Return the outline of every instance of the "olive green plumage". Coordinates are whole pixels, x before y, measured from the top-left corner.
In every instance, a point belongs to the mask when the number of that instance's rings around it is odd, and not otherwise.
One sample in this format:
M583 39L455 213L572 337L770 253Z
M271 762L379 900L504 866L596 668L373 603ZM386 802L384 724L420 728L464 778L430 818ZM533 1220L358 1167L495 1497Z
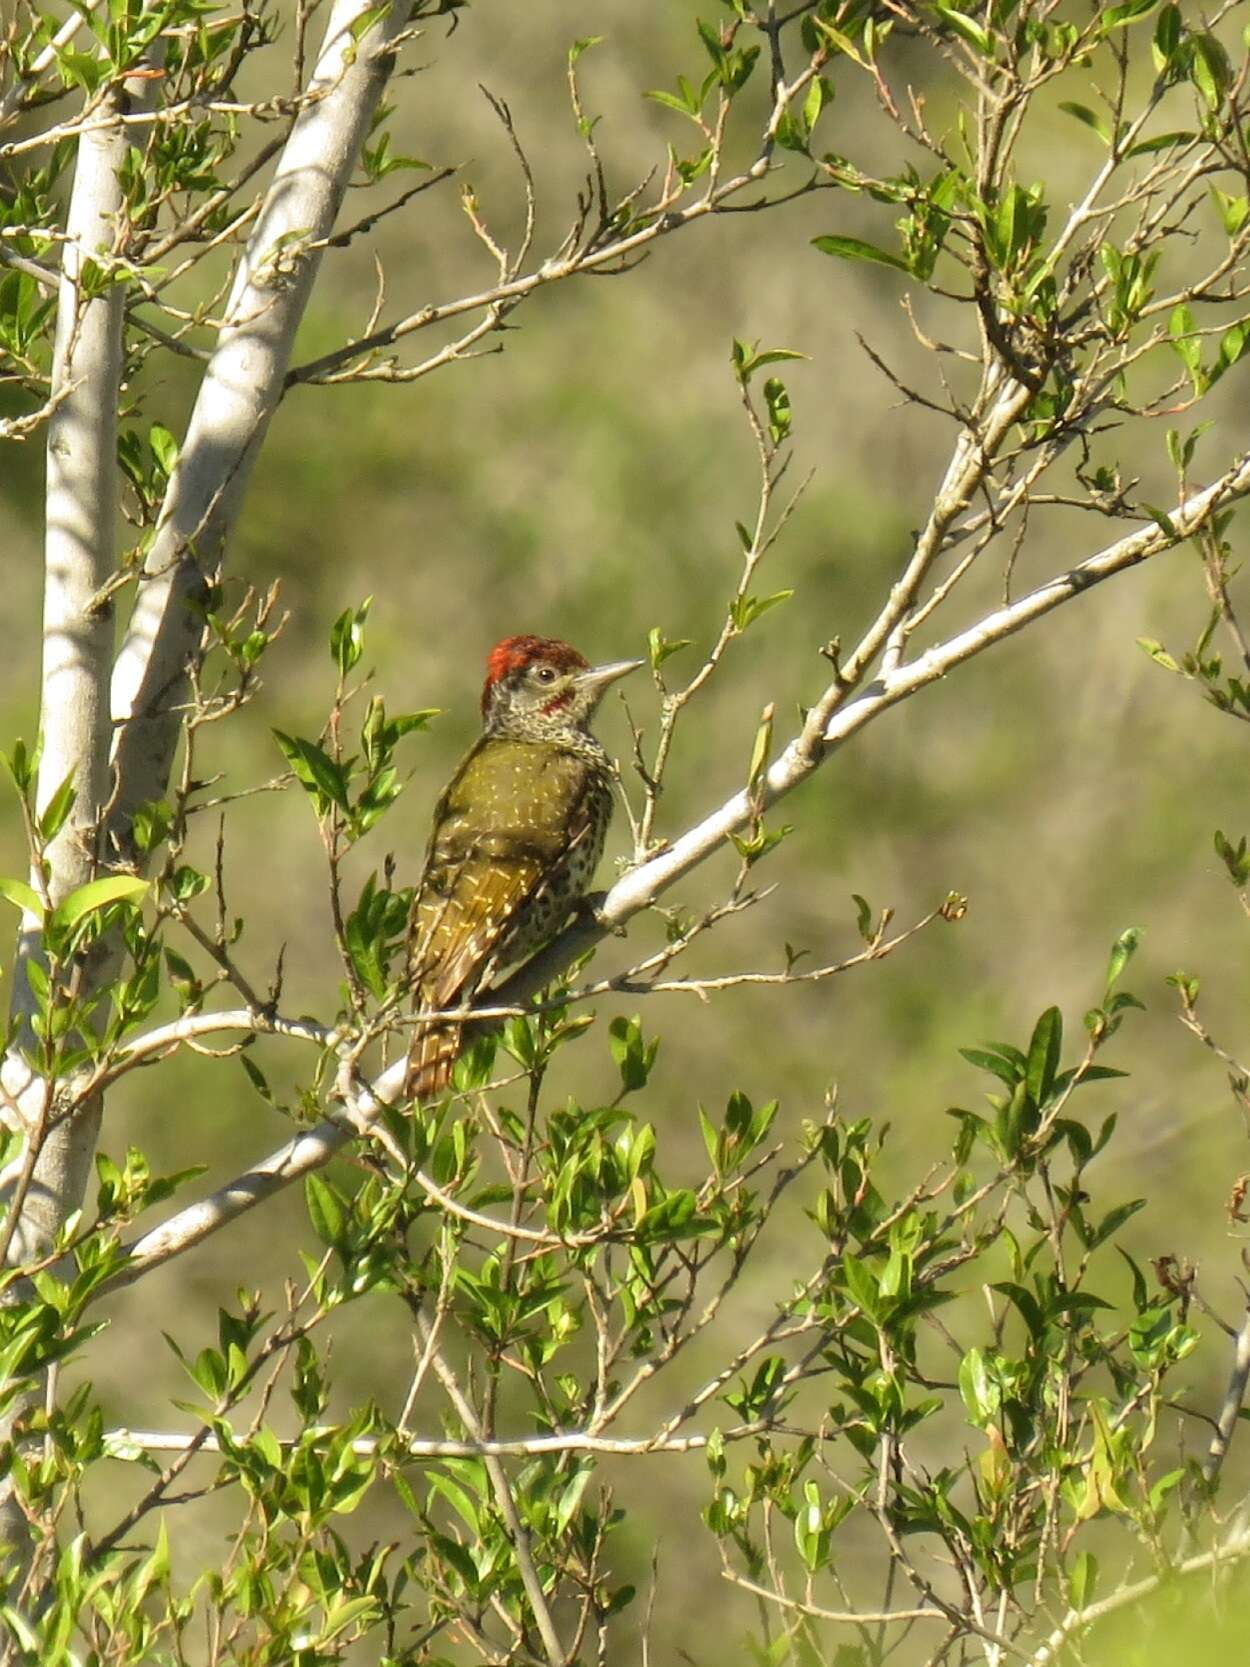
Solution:
M508 638L491 652L483 698L484 730L436 804L426 863L413 908L410 932L410 976L416 1008L428 1012L460 1007L503 965L529 955L560 927L588 888L601 855L613 807L611 763L587 727L605 687L639 662L620 662L595 669L565 644L547 638ZM444 1090L460 1046L460 1025L432 1020L415 1028L405 1094L423 1101Z

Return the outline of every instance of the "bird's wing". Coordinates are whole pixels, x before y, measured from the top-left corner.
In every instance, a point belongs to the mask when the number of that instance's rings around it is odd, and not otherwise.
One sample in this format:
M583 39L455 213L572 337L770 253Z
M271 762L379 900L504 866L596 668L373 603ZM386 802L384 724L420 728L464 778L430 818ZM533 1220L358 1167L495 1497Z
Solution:
M559 816L545 817L542 829L525 826L524 807L506 806L494 816L478 802L469 811L463 785L482 749L473 751L439 802L425 869L413 910L410 961L412 984L424 1006L447 1007L473 989L523 907L538 896L557 856L591 835L594 811L588 773L580 767L561 772Z
M545 870L538 857L491 857L480 843L468 857L448 863L436 861L427 871L415 909L412 963L413 980L424 1005L448 1007L467 986L471 988L518 912L536 892Z

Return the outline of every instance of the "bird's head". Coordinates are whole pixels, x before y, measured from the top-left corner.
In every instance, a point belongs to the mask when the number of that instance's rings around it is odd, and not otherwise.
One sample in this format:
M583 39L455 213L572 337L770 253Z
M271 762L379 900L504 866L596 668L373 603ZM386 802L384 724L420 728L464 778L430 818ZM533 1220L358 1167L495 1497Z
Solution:
M593 713L608 685L644 664L636 659L593 666L576 650L561 640L521 634L501 640L489 653L481 706L487 733L529 740L556 739L571 732L586 732Z

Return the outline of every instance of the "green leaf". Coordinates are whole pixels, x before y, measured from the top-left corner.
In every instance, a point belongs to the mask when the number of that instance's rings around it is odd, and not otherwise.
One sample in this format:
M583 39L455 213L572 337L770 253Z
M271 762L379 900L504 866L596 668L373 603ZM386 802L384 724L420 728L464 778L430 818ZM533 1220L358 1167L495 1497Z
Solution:
M15 741L11 753L0 749L0 762L11 777L20 796L25 797L35 780L42 744L41 738L32 751L28 751L25 742L19 738Z
M767 407L769 432L774 444L779 444L789 437L791 431L792 417L790 399L785 385L777 378L768 378L764 385L764 395Z
M1084 1550L1074 1560L1069 1580L1069 1601L1072 1609L1080 1611L1092 1603L1096 1590L1099 1566L1096 1556Z
M133 839L137 849L143 852L150 852L168 836L172 821L170 807L162 799L142 803L136 807L133 813L131 826Z
M330 644L331 656L338 668L341 677L346 677L359 661L363 653L364 641L364 626L373 598L368 596L356 610L345 609L335 621L331 631Z
M210 883L208 876L188 865L180 865L169 881L170 889L177 902L186 903L206 891Z
M1181 666L1158 640L1143 637L1136 639L1138 645L1158 664L1164 669L1174 673L1181 673Z
M965 13L959 11L942 0L935 0L935 9L951 29L986 58L993 58L993 40L985 28Z
M774 829L767 828L761 822L753 824L753 831L746 836L735 834L730 835L731 842L739 853L749 864L753 864L767 854L794 831L794 824L784 824Z
M328 1607L316 1641L319 1649L350 1628L357 1628L357 1638L363 1637L368 1629L359 1624L366 1618L375 1619L382 1613L379 1600L371 1595L337 1600ZM342 1511L347 1507L344 1500L336 1499L335 1509ZM340 1654L336 1649L333 1659Z
M272 733L297 778L306 791L318 801L319 815L332 803L346 814L349 809L347 774L344 768L333 760L319 745L274 729Z
M843 259L867 261L887 266L909 275L911 270L905 261L875 245L854 237L835 235L822 235L811 240L812 244L823 253Z
M1036 1298L1025 1288L1012 1281L995 1282L991 1288L1008 1297L1020 1314L1034 1343L1039 1342L1045 1329L1045 1320Z
M697 1107L703 1139L709 1160L714 1170L719 1170L718 1157L720 1137L701 1103Z
M685 1188L672 1191L645 1211L635 1228L639 1243L663 1242L713 1233L717 1231L715 1222L698 1215L696 1194Z
M1195 85L1212 113L1217 111L1226 98L1232 83L1232 67L1227 53L1222 45L1213 35L1202 33L1192 36L1191 74Z
M430 1487L447 1501L462 1519L475 1537L480 1537L482 1530L479 1510L469 1493L440 1469L432 1469L427 1473L427 1480Z
M746 595L735 598L730 610L731 619L737 631L743 632L764 613L776 606L790 599L794 593L793 589L785 589L764 597L755 597Z
M1105 30L1121 27L1142 17L1154 10L1159 0L1122 0L1122 3L1109 7L1102 17L1102 24Z
M0 877L0 896L13 904L19 909L34 916L41 921L44 916L44 906L38 895L29 884L19 880Z
M750 345L734 337L731 347L731 360L735 374L741 384L745 385L756 371L771 364L797 360L806 360L808 356L799 351L782 348L759 350L758 344Z
M1110 994L1112 988L1135 953L1139 944L1143 929L1139 927L1129 927L1122 932L1113 945L1109 961L1105 985L1106 995Z
M609 1048L621 1074L623 1092L633 1092L645 1086L655 1061L659 1046L659 1038L645 1039L640 1017L636 1014L631 1020L619 1015L609 1025Z
M1250 326L1243 322L1232 324L1221 338L1215 375L1220 375L1241 359L1250 345Z
M74 927L89 914L118 902L137 904L149 891L149 883L133 875L110 875L92 881L70 893L53 911L51 925L65 929Z
M994 1053L982 1049L972 1048L960 1048L959 1052L963 1058L976 1067L990 1072L1011 1088L1020 1080L1020 1070L1016 1065Z
M802 114L804 124L810 137L811 131L823 110L831 103L834 95L832 85L822 77L815 77L809 87L804 102Z
M771 756L774 719L774 707L770 704L764 709L753 744L747 780L748 792L754 795Z
M1168 4L1163 7L1156 25L1152 42L1152 55L1156 71L1162 74L1172 68L1182 39L1183 31L1179 7L1174 4Z
M153 424L149 431L148 442L154 457L163 474L167 477L171 475L178 459L179 451L178 444L171 432L160 424Z
M75 792L75 770L72 766L65 778L53 794L38 818L39 833L45 842L50 842L62 828L73 807Z
M1041 1107L1050 1093L1058 1065L1062 1042L1062 1018L1058 1008L1052 1006L1043 1013L1037 1023L1028 1050L1025 1079L1028 1092L1035 1105Z
M1127 158L1153 153L1190 143L1198 136L1191 131L1185 130L1171 131L1138 141L1124 153Z
M93 52L84 52L65 46L53 46L57 64L66 85L79 85L88 93L93 93L109 72L107 64L98 59Z
M344 1201L335 1188L321 1176L311 1172L305 1179L305 1192L308 1215L314 1230L323 1243L342 1252L346 1239L347 1216Z
M824 1515L817 1485L809 1480L805 1485L805 1504L799 1507L794 1520L794 1535L796 1548L809 1572L814 1573L821 1561L824 1553L827 1534L823 1533Z
M1147 1201L1143 1199L1135 1199L1112 1209L1091 1235L1089 1241L1089 1249L1095 1248L1113 1237L1125 1223L1146 1206Z
M593 1458L582 1461L569 1484L564 1491L556 1512L556 1530L558 1538L564 1536L596 1469Z
M1219 214L1223 228L1229 237L1234 237L1242 228L1250 212L1250 199L1244 196L1236 197L1225 193L1212 186L1211 196Z
M876 1278L862 1258L847 1251L842 1258L842 1269L848 1292L853 1300L868 1318L875 1319L879 1317L881 1310L881 1296Z
M998 1416L1001 1406L1002 1393L1000 1385L992 1375L981 1349L973 1348L965 1354L960 1364L958 1375L960 1394L975 1424L982 1427Z
M360 42L368 33L390 10L390 0L381 0L381 3L357 15L349 26L354 42Z
M700 19L696 19L697 31L713 63L719 71L724 64L727 56L727 49L722 43L718 32L710 25Z
M697 101L692 109L689 92L679 96L663 90L651 90L644 93L644 97L682 114L693 120L697 120L699 105Z
M648 635L649 658L652 668L656 670L672 655L691 644L691 639L667 639L659 627L652 627Z
M1059 109L1072 116L1093 131L1108 145L1111 141L1111 131L1105 118L1087 106L1071 101L1062 101L1059 105Z
M1195 324L1192 312L1188 306L1182 304L1174 308L1170 316L1168 328L1170 345L1184 365L1196 393L1205 393L1210 381L1202 367L1202 351L1200 342L1194 338Z
M245 1054L239 1054L240 1063L253 1086L261 1097L270 1105L275 1105L274 1096L266 1078L258 1066Z

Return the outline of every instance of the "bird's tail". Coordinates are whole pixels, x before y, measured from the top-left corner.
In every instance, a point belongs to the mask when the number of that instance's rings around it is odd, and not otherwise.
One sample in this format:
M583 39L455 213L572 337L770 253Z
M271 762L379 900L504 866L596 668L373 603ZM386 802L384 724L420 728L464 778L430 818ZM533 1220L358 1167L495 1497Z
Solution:
M404 1091L404 1099L425 1103L440 1096L446 1089L461 1048L462 1038L460 1024L444 1022L432 1022L416 1028L409 1050Z

